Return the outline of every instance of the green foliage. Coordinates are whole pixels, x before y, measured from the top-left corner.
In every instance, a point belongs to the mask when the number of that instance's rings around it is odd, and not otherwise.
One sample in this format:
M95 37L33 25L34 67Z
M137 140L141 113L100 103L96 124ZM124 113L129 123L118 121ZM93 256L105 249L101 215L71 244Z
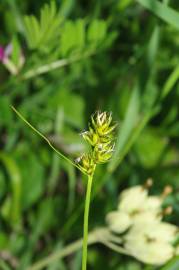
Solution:
M10 225L16 228L19 223L21 219L21 175L19 169L14 160L4 153L0 153L0 160L4 165L9 175L10 187L12 188L10 189L12 194L9 194L5 201L4 202L1 209L3 217L10 223Z
M98 41L102 41L105 37L107 29L107 26L105 21L104 20L98 21L99 20L94 20L94 22L93 20L89 26L88 32L87 34L87 38L89 42L92 42L97 43Z
M177 270L179 266L179 258L178 257L174 259L165 266L161 268L163 269L160 270Z
M75 22L71 21L66 21L68 22L64 23L63 30L61 34L60 47L60 49L62 56L66 56L67 54L75 49L79 52L85 49L85 47L92 50L96 49L99 45L104 40L106 36L107 26L106 22L102 20L96 20L92 21L86 28L86 23L84 19L79 19Z
M54 41L58 38L59 34L59 30L62 19L57 12L56 5L54 1L50 1L50 5L46 4L44 6L41 10L40 14L40 18L39 20L33 15L24 17L25 30L26 38L28 45L30 49L36 49L40 51L48 51L50 46L52 49L52 45Z
M74 48L79 48L77 49L81 50L84 48L85 42L85 28L84 21L81 19L79 19L79 20L73 23L72 21L67 21L64 25L63 31L61 37L61 43L60 41L61 47L61 54L65 56L68 52Z
M157 132L157 130L153 130L149 128L147 130L145 129L139 136L137 141L135 145L136 153L138 155L139 159L143 166L149 168L157 165L157 164L160 160L161 159L163 154L166 147L167 142L166 139L161 137Z
M76 21L68 20L65 21L57 10L55 2L51 1L49 5L46 3L40 12L40 19L38 20L34 15L26 16L24 17L25 33L25 37L28 45L30 49L36 50L43 53L49 53L50 50L58 49L61 56L67 56L71 52L75 51L79 52L83 51L86 47L93 50L105 39L107 28L107 23L103 20L98 20L96 19L89 23L88 28L85 19L77 19Z
M165 21L178 29L179 27L178 23L179 17L179 13L174 10L166 5L165 3L161 3L157 0L136 0L146 8L150 10L156 15L160 18L164 20Z
M19 61L21 54L21 49L20 44L16 36L14 36L14 38L12 40L12 45L13 51L12 49L12 54L11 58L13 63L18 66L19 65Z
M0 63L0 201L0 248L7 256L0 264L0 268L25 270L35 262L64 247L68 243L82 237L83 210L86 181L76 169L57 156L42 138L38 136L21 121L9 107L13 104L31 124L43 133L54 146L73 161L84 151L85 147L81 142L80 131L88 129L87 123L91 114L97 110L113 112L113 118L118 124L114 157L108 164L100 166L95 173L90 216L90 230L104 225L105 215L116 207L119 192L126 187L142 183L151 176L155 182L151 194L161 193L165 185L172 185L174 190L168 203L173 206L173 214L165 218L178 226L179 204L178 188L179 170L179 122L179 86L178 82L179 76L178 55L179 37L178 32L179 4L177 0L168 1L146 0L91 1L85 5L80 1L44 1L0 0L1 26L0 46L6 47L11 42L13 50L9 57L10 66ZM136 270L168 270L178 267L177 259L165 266L158 267L146 266L126 256L119 255L100 245L92 245L89 250L89 269ZM47 270L58 269L80 270L81 252L75 252L65 260L55 260L47 266ZM14 259L19 265L14 267ZM13 67L17 72L13 75Z

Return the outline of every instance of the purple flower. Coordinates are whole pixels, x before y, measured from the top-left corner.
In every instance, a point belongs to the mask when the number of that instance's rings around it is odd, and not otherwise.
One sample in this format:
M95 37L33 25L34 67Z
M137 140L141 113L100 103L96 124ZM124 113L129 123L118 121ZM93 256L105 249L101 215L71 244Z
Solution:
M0 60L2 63L5 57L5 51L3 47L1 45L0 48Z

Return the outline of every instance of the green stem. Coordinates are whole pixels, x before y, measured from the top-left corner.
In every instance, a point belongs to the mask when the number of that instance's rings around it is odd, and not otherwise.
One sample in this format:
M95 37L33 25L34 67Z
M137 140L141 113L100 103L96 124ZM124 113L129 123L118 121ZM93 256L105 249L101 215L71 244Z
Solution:
M75 242L70 244L62 249L53 253L45 258L37 262L33 265L28 268L28 270L38 270L43 269L55 261L65 257L73 253L78 250L82 247L83 241L82 239L76 241ZM88 241L88 245L94 244L95 243L99 241L97 235L98 237L98 230L95 230L89 234Z
M45 268L50 265L50 264L71 254L82 248L83 243L83 239L80 239L76 241L51 254L40 260L28 268L27 270L40 270ZM118 237L117 236L118 241L116 241L107 228L103 227L96 229L88 234L88 242L87 240L88 245L94 244L97 243L101 243L106 246L113 250L114 250L123 254L127 254L123 248L115 244L109 243L114 240L116 242L120 243L123 241Z
M133 256L128 252L122 247L115 244L109 241L103 240L101 240L101 243L104 244L104 245L112 250L121 254L129 255Z
M69 163L80 170L83 174L86 174L80 167L64 155L55 148L51 143L46 136L45 136L33 126L29 123L17 109L13 106L11 106L12 109L21 119L22 120L36 133L47 142L50 147L61 157Z
M29 79L36 76L46 73L47 73L58 68L63 67L67 65L72 64L74 62L79 61L88 57L89 57L94 54L94 51L90 51L83 54L77 55L72 57L68 59L61 59L48 64L46 64L42 66L35 68L37 69L32 69L28 71L23 75L22 74L22 79L24 80Z
M93 175L89 175L88 178L87 188L86 195L85 203L84 218L83 236L83 245L82 262L82 270L86 270L87 266L87 253L88 235L88 224L89 214L90 202L91 192L93 177Z

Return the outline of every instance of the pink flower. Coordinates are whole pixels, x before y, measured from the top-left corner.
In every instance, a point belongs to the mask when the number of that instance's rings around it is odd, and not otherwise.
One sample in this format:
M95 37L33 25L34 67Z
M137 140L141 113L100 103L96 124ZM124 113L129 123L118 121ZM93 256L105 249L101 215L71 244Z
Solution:
M5 57L5 51L3 47L1 45L0 48L0 60L2 63Z
M13 49L12 43L9 43L6 47L0 46L0 62L2 62L5 67L9 70L11 74L16 75L22 67L24 63L25 59L23 53L22 55L22 51L19 56L19 60L18 63L14 63L11 58L12 53Z
M13 50L12 45L10 42L6 47L0 46L0 61L3 62L10 57L12 53L12 48Z

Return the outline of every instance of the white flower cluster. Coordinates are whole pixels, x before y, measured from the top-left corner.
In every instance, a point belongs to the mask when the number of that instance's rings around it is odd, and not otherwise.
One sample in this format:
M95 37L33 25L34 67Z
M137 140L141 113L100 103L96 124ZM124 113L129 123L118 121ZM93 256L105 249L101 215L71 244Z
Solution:
M136 186L123 191L119 200L118 210L112 212L107 215L106 220L110 231L121 235L123 242L123 246L127 253L139 260L145 263L155 265L162 265L172 258L176 253L176 249L173 244L178 232L178 227L163 221L162 221L164 210L162 209L162 205L164 198L171 191L169 187L167 187L161 196L148 196L148 189L142 186Z

